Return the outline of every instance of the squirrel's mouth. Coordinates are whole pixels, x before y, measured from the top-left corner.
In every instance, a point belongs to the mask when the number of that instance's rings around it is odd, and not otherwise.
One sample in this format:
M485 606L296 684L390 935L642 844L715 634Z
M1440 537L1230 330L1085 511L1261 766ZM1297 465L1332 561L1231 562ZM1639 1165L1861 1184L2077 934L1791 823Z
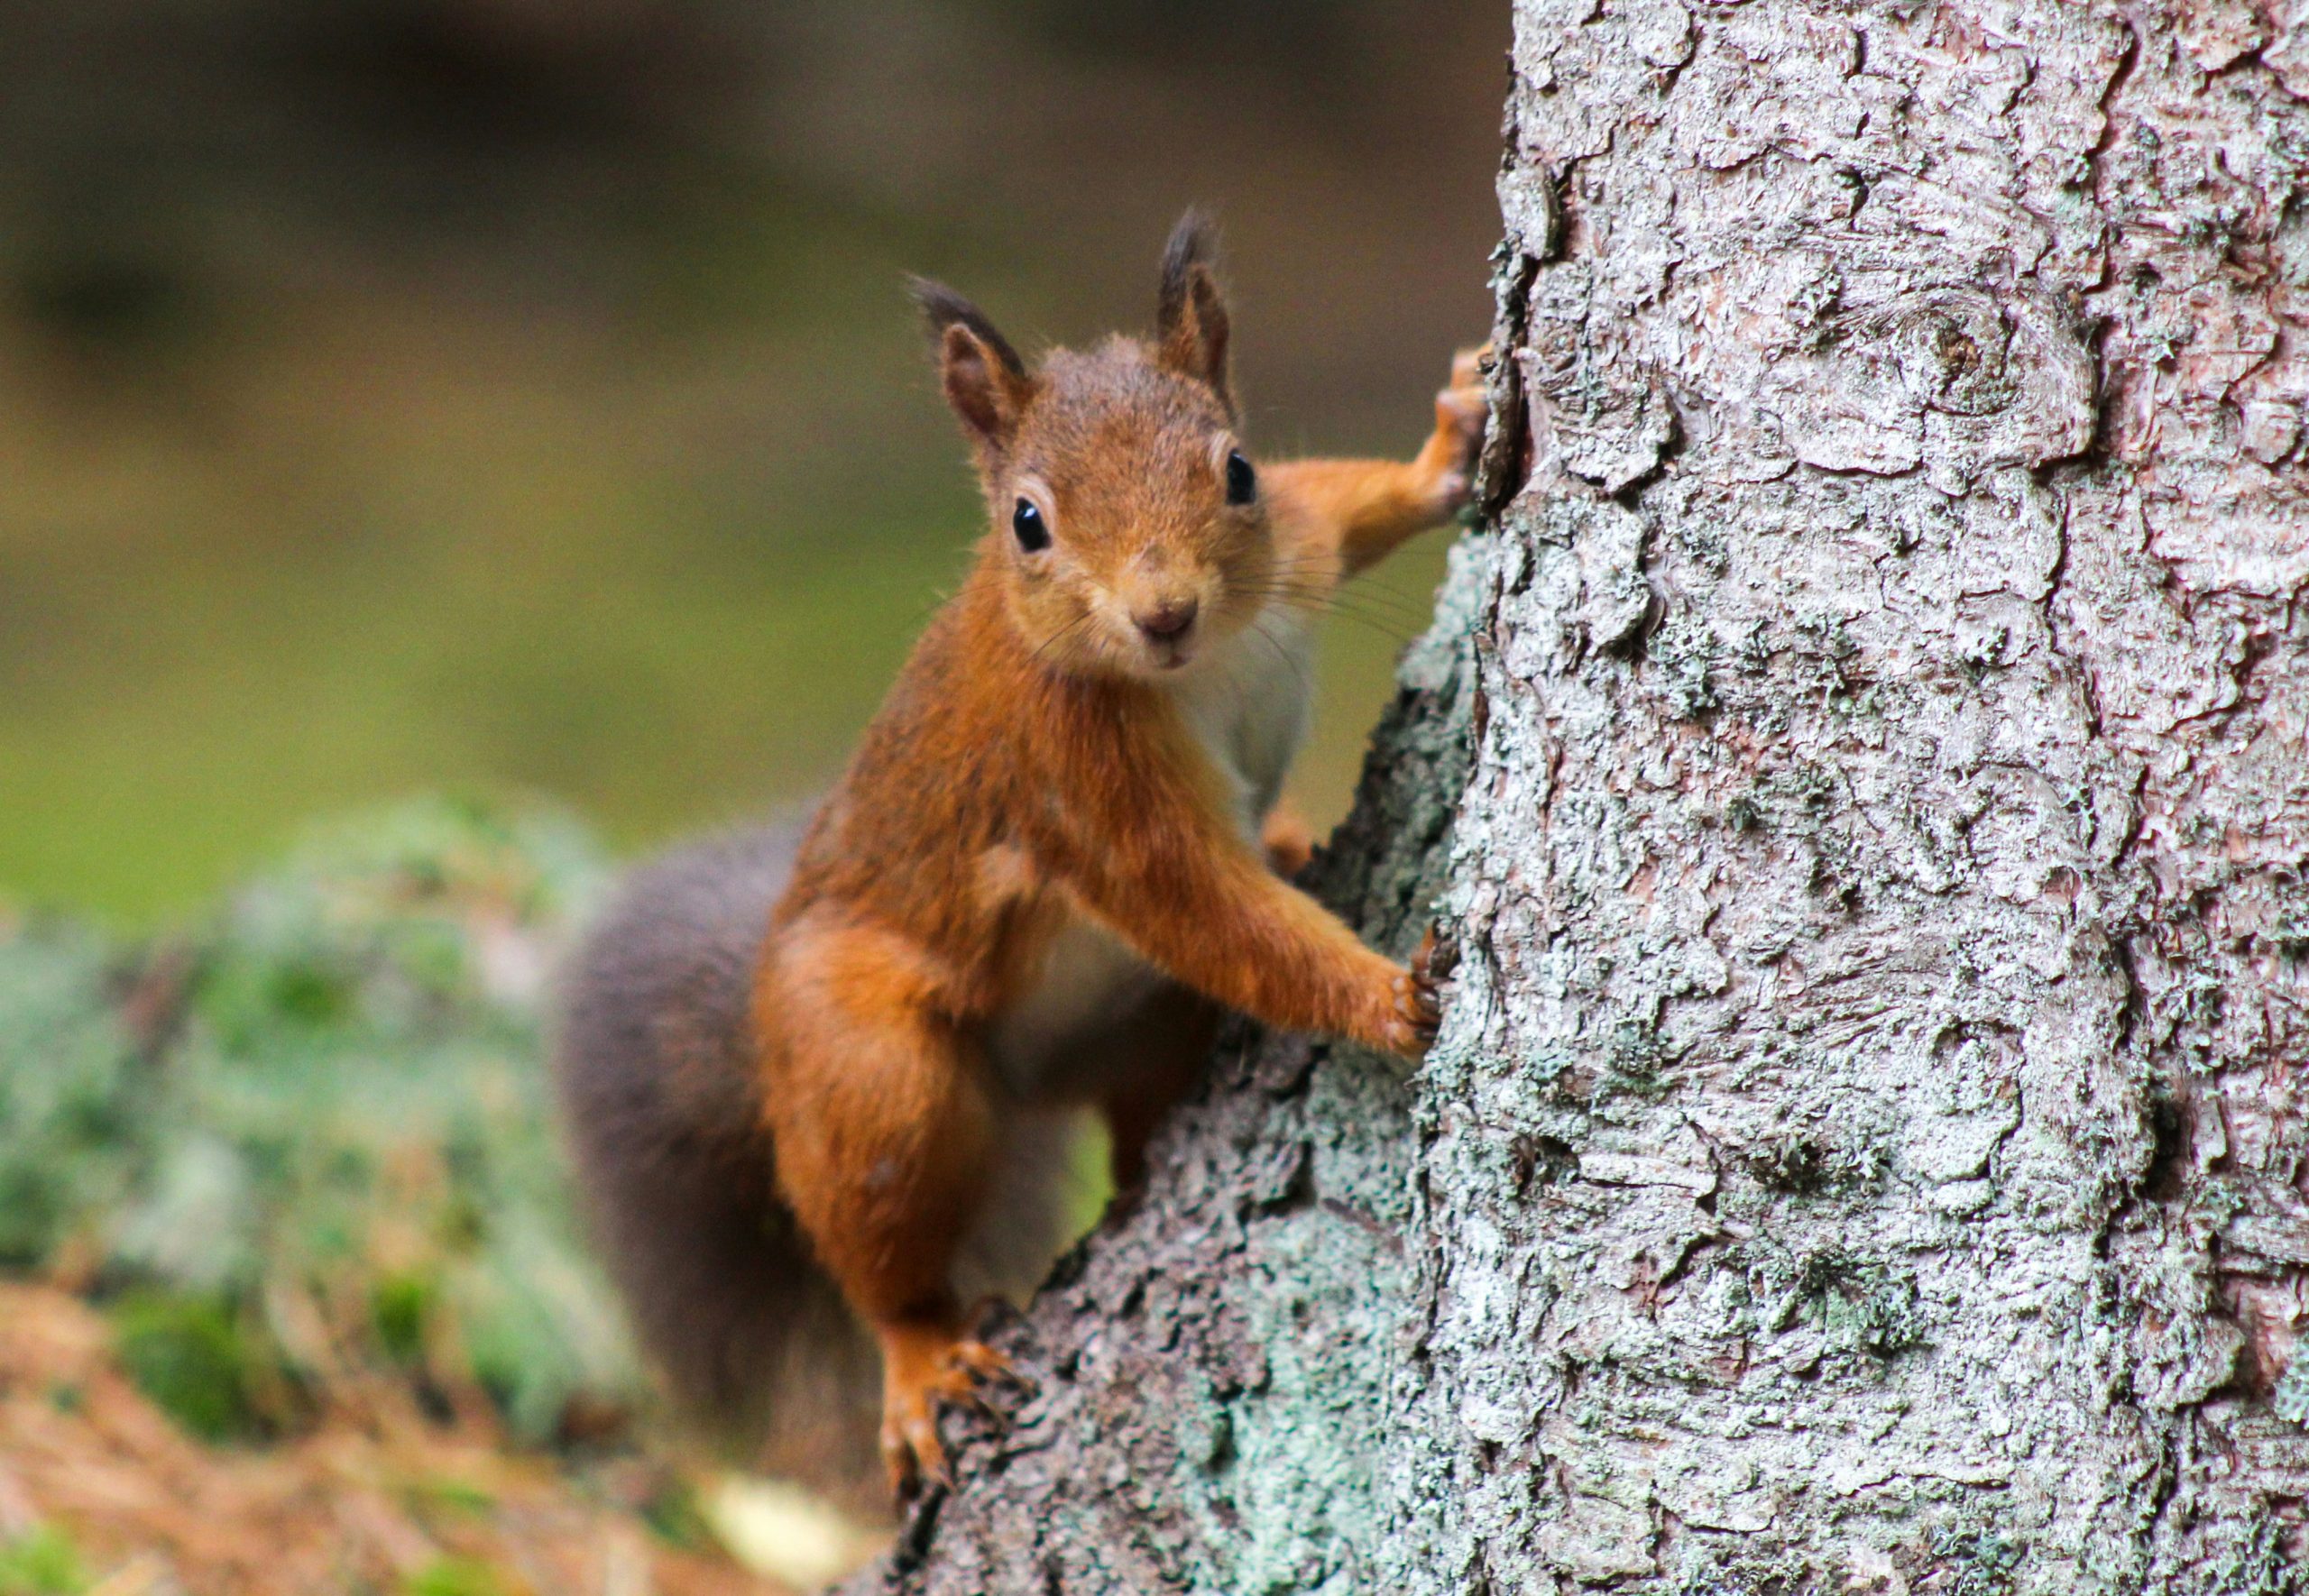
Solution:
M1197 639L1189 635L1173 638L1147 638L1145 642L1145 656L1158 674L1166 674L1184 668L1195 657Z

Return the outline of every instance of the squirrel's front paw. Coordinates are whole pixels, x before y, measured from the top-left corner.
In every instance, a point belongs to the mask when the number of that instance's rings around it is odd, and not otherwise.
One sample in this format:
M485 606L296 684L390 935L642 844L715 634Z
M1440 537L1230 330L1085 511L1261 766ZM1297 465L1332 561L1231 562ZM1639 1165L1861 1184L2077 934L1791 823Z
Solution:
M1423 1058L1435 1039L1440 1023L1440 978L1435 969L1437 939L1431 927L1408 966L1395 972L1390 992L1391 1008L1384 1042L1389 1050L1412 1059Z
M1467 504L1488 415L1488 397L1480 363L1491 353L1489 344L1459 351L1454 359L1449 385L1437 394L1436 429L1429 446L1430 462L1438 472L1435 490L1440 511L1448 516Z

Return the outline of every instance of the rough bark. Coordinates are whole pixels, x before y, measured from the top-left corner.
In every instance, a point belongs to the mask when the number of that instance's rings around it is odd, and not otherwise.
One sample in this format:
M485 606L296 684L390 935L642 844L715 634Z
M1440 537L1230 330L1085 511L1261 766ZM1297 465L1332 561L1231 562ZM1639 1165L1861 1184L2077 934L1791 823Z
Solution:
M920 1514L895 1563L860 1584L923 1591L1227 1591L2270 1592L2303 1590L2309 1405L2309 1142L2299 1110L2309 1037L2309 527L2300 441L2309 262L2309 25L2285 2L1519 0L1499 271L1500 417L1488 466L1490 530L1466 542L1323 884L1377 941L1401 949L1435 909L1460 952L1442 1040L1416 1074L1295 1039L1238 1037L1168 1142L1147 1201L1090 1240L1011 1334L1044 1385L1009 1435L967 1447L959 1491Z

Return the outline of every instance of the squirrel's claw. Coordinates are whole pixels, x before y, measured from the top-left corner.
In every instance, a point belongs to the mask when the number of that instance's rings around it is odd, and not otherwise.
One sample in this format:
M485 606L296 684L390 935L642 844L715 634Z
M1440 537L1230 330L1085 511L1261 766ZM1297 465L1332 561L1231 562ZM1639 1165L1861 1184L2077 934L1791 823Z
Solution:
M1031 1399L1038 1388L1004 1354L973 1338L956 1341L938 1357L926 1380L887 1392L880 1445L894 1495L904 1502L929 1486L952 1487L951 1464L937 1429L937 1414L944 1407L978 1414L999 1425L1007 1423L1008 1412L990 1398L998 1389L1022 1399Z
M1439 1032L1441 1014L1440 987L1440 977L1436 968L1438 945L1435 931L1430 927L1408 966L1398 971L1393 984L1393 1013L1389 1041L1390 1050L1411 1059L1423 1058Z
M951 1477L943 1445L937 1434L934 1408L926 1403L903 1412L886 1412L880 1435L880 1446L893 1497L904 1503L918 1496L929 1484L951 1485Z
M1449 386L1450 390L1480 390L1484 384L1484 363L1493 356L1494 346L1488 342L1481 345L1463 348L1455 353Z
M1438 470L1437 493L1445 513L1455 512L1467 504L1488 416L1489 401L1480 363L1491 353L1489 345L1458 351L1454 359L1449 385L1438 393L1436 402L1436 428L1428 451Z
M1434 973L1434 931L1430 931L1408 964L1394 970L1376 1037L1377 1045L1405 1058L1427 1058L1427 1050L1436 1039L1436 1030L1444 1019Z
M985 1405L983 1392L989 1388L1007 1390L1029 1399L1040 1391L1036 1382L1020 1369L1007 1355L975 1339L957 1343L949 1356L955 1378L966 1385L971 1396L966 1399L978 1403L981 1409L998 1417L1007 1417Z

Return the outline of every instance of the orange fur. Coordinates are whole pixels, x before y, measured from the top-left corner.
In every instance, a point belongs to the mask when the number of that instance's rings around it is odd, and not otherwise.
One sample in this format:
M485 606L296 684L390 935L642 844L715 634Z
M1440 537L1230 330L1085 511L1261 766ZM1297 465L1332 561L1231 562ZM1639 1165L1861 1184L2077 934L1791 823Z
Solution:
M753 1005L781 1186L823 1262L883 1341L886 1366L885 1450L897 1481L941 1468L934 1411L1000 1365L965 1336L950 1268L1000 1154L1007 1087L990 1062L988 1037L1045 974L1045 956L1069 925L1095 924L1180 986L1156 995L1090 1095L1114 1128L1118 1179L1136 1181L1153 1126L1192 1079L1223 1004L1276 1027L1328 1032L1406 1055L1423 1051L1435 1015L1422 977L1366 948L1338 917L1274 873L1228 781L1180 709L1179 687L1282 606L1319 597L1460 503L1482 411L1463 391L1445 395L1430 443L1412 463L1317 461L1267 467L1251 503L1228 502L1228 452L1238 448L1225 369L1227 316L1193 230L1183 226L1164 268L1164 325L1153 344L1118 337L1086 353L1054 352L1032 373L981 316L942 289L920 289L939 336L943 388L972 441L994 521L962 590L933 620L807 836L764 947ZM1037 508L1053 546L1025 550L1009 529L1018 500ZM1193 617L1176 635L1156 635L1147 618Z

